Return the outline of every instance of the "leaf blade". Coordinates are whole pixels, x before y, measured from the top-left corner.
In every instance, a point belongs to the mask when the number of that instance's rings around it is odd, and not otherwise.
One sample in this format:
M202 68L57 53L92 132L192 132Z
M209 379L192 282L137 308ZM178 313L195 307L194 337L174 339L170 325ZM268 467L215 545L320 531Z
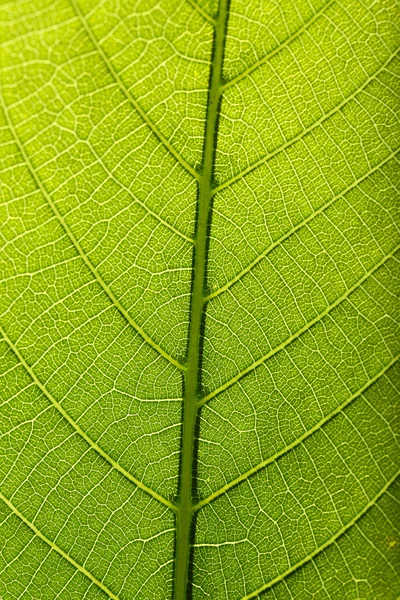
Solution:
M398 233L396 209L399 118L395 91L399 67L395 7L385 0L373 3L312 1L257 4L247 0L151 0L145 3L87 0L24 0L1 5L2 51L1 186L2 334L0 341L2 400L1 528L6 542L0 560L2 598L130 598L243 600L247 598L396 598L400 583L396 570L398 493L396 293Z

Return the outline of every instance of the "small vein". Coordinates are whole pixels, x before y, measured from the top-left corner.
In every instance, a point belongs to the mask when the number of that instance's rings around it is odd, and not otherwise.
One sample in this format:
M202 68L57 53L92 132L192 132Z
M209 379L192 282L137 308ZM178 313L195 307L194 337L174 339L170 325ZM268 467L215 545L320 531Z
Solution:
M110 60L101 47L99 42L95 36L87 20L84 16L77 1L78 0L70 0L71 5L92 43L101 57L104 63L117 84L124 95L158 139L164 146L168 150L187 172L189 172L197 181L200 177L198 172L180 155L167 138L166 138L132 95L113 66Z
M273 586L282 581L294 572L312 560L323 551L334 543L363 517L379 500L396 480L400 473L398 470L395 475L390 478L385 485L366 505L356 516L343 526L329 539L327 541L305 557L300 561L290 567L285 571L270 581L251 593L245 596L240 600L250 600L255 598L268 589L272 588Z
M241 279L249 272L264 258L273 250L279 246L287 239L311 221L317 216L323 213L334 203L360 184L374 173L383 167L383 166L397 155L398 149L391 153L382 161L356 180L345 189L331 199L311 214L305 219L293 227L273 243L261 253L250 263L229 281L225 284L204 298L204 303L218 296L227 290Z
M363 84L359 87L349 96L345 98L337 105L318 119L308 127L295 136L284 143L273 151L265 155L260 159L247 167L242 171L214 188L212 192L213 195L232 185L234 183L240 180L260 166L267 162L302 139L316 128L342 109L347 104L352 100L368 86L388 65L397 55L399 51L398 49L389 56L385 62L381 64L379 68L363 82Z
M386 255L373 267L368 271L342 295L329 305L323 311L293 334L279 345L257 360L206 396L199 401L199 406L203 405L236 383L245 376L252 372L259 366L265 363L270 358L282 350L320 321L354 292L358 288L377 270L391 258L400 248L398 244L390 253Z
M215 27L216 25L216 20L212 17L204 10L193 0L186 0L198 14L199 14L207 21Z
M151 496L170 509L176 511L176 506L136 478L128 471L110 456L93 440L87 435L79 425L53 396L39 379L33 370L26 361L22 354L8 336L0 324L0 333L33 381L57 410L73 428L87 443L91 448L127 479L134 484L144 492Z
M104 592L113 600L119 600L119 597L112 592L107 586L99 580L89 571L84 567L78 563L64 551L47 537L31 522L13 505L11 501L0 492L0 498L19 519L26 525L43 541L53 550L59 554Z
M295 32L275 48L251 65L241 73L225 83L220 89L223 91L236 84L242 80L268 61L274 56L282 51L311 26L319 17L323 15L326 10L336 1L334 0L330 0L325 4L308 20Z
M18 136L5 103L3 96L0 93L0 101L9 128L15 140L17 146L37 186L44 196L57 219L81 258L84 262L111 302L125 319L141 336L145 341L165 359L181 371L185 371L186 367L170 355L140 327L118 300L82 248L56 206L35 169L23 145Z
M303 433L303 434L291 443L286 446L233 480L211 494L196 504L192 510L198 510L224 494L237 485L243 482L264 468L292 450L324 426L335 417L343 412L343 410L375 383L399 360L400 354L398 354L373 377L366 382L363 386L339 405L311 428Z

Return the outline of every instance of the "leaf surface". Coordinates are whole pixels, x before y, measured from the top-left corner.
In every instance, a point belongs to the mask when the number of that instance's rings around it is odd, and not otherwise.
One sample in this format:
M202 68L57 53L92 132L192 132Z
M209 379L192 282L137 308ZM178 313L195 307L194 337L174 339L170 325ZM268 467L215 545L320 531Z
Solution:
M5 600L155 599L159 600L342 599L394 600L399 597L398 382L397 282L399 251L397 217L398 161L398 6L389 0L336 2L331 0L197 0L23 0L1 3L1 230L1 340L0 597Z

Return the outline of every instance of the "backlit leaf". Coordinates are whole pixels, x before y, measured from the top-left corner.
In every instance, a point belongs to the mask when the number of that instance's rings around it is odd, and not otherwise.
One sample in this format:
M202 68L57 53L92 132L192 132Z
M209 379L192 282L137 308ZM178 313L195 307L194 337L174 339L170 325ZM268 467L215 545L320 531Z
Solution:
M398 460L398 359L396 285L399 242L396 211L399 168L398 62L399 6L389 0L70 0L3 0L0 4L1 51L0 158L1 162L0 217L1 340L0 599L5 600L156 600L345 599L394 600L400 596Z

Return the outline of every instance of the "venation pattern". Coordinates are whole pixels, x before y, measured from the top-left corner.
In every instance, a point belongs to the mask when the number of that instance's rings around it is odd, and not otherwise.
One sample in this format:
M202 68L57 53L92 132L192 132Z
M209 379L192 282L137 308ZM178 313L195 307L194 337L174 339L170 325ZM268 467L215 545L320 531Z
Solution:
M390 0L147 0L7 0L1 2L0 193L0 352L1 358L0 597L5 600L153 599L157 600L342 599L394 600L399 597L398 380L397 281L400 246L396 208L399 170L398 55L398 6ZM190 480L184 478L188 410L194 414L190 460ZM196 292L202 243L204 280ZM195 376L191 375L191 353L197 354ZM181 510L184 494L190 503L187 515ZM180 537L183 519L191 533ZM192 337L196 318L202 335ZM210 206L202 215L204 197Z

